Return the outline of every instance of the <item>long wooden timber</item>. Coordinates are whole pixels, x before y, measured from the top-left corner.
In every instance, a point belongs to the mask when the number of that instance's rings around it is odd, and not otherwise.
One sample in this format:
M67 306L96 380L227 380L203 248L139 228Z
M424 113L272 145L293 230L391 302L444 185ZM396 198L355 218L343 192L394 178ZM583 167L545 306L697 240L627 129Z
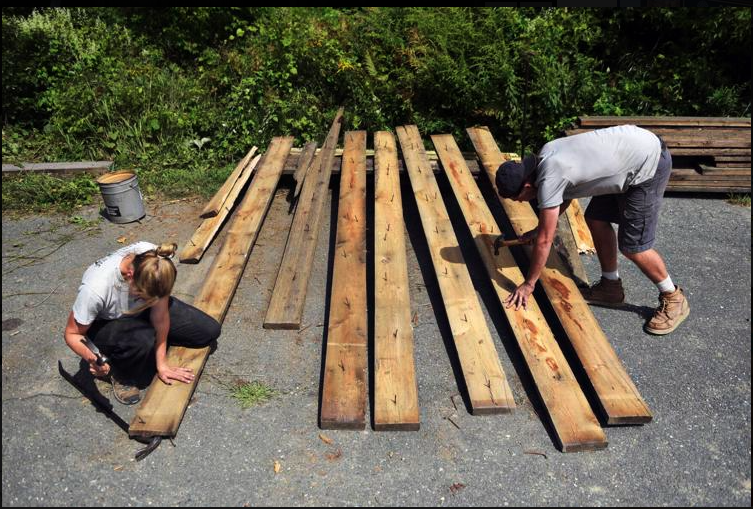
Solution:
M751 171L750 167L744 168L718 168L699 165L702 170L700 173L694 169L690 168L681 168L673 169L670 176L669 183L693 181L701 183L714 180L723 181L731 180L736 181L751 180Z
M470 172L452 135L432 135L432 139L454 193L496 293L500 305L505 314L544 404L547 410L562 451L567 452L600 449L607 447L607 439L579 384L533 296L529 298L527 307L517 310L505 307L505 301L525 279L508 248L502 248L495 254L494 242L500 231Z
M557 232L554 242L554 247L563 259L570 269L577 285L582 286L590 286L588 278L580 256L567 214L563 214L558 217Z
M297 204L284 253L263 326L269 329L299 329L304 308L308 283L310 277L324 206L329 194L328 190L335 150L338 142L344 109L340 108L336 115L322 149L316 157L307 173Z
M192 264L199 263L204 253L221 228L222 225L230 213L238 197L247 183L262 156L258 155L247 164L222 204L217 214L202 220L202 222L179 254L179 259L181 263L188 263Z
M21 167L10 164L2 164L2 172L7 174L14 173L22 174L26 172L49 173L60 175L87 173L99 175L109 172L113 167L113 161L82 161L78 162L63 162L41 163L21 163Z
M412 331L405 235L397 152L394 134L381 131L374 135L375 159L375 178L374 277L375 299L374 320L375 326L374 349L375 353L374 390L374 426L376 430L418 430L420 423L417 382L415 371L413 330Z
M730 148L708 147L670 147L671 156L689 156L714 157L719 155L726 156L751 156L751 148Z
M592 236L585 220L583 212L577 199L573 199L565 211L577 245L579 253L586 253L590 254L595 253L595 248Z
M670 129L647 127L645 128L657 135L662 137L671 151L676 148L693 147L750 148L751 144L750 130L738 129L698 129L692 128ZM568 136L580 134L592 131L591 128L566 130Z
M467 388L473 414L510 413L515 407L515 403L474 288L438 186L425 153L418 129L415 125L397 127L397 131L430 253Z
M650 421L653 417L646 405L574 282L567 268L555 253L550 253L546 266L542 272L540 281L593 387L607 423L611 425L624 424L642 424ZM497 146L487 127L467 129L489 179L496 192L495 177L499 165L506 160ZM516 233L520 235L538 226L538 219L530 205L500 198L501 203ZM526 251L530 257L530 246Z
M227 238L209 271L202 288L194 300L194 305L222 323L246 264L250 252L272 199L286 159L293 142L293 137L276 137L271 142L263 163L236 213L228 232ZM186 409L197 384L211 347L189 348L172 346L167 349L167 364L176 367L190 367L196 376L191 383L164 384L156 375L129 427L129 436L156 436L171 437L176 435Z
M724 168L710 167L702 164L698 165L701 171L700 173L693 168L676 168L672 170L666 191L679 192L750 192L751 182L751 176L750 163L747 168Z
M317 145L317 142L310 142L305 145L299 156L297 163L297 167L293 177L296 183L294 194L294 198L298 197L302 188L305 179L314 159Z
M350 131L345 134L344 160L340 185L337 227L331 290L320 417L320 427L324 429L361 429L365 428L367 344L366 243L366 180L365 165L366 131Z
M709 127L751 127L751 119L746 117L683 117L665 116L661 117L639 116L583 116L579 118L579 126L600 127L607 127L624 124L631 124L641 126L684 127L688 126Z
M210 200L200 214L200 217L206 218L217 216L223 205L234 189L239 178L251 160L254 154L257 150L257 146L253 146L245 156L241 160L233 171L220 188Z

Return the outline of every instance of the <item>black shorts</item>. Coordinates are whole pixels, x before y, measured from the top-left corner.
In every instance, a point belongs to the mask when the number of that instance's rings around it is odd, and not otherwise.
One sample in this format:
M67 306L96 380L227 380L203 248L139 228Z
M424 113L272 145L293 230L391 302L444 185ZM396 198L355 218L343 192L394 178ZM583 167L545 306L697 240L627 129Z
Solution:
M598 220L618 224L618 245L621 252L630 254L642 252L651 248L654 243L659 214L663 197L670 175L672 167L672 160L668 149L662 143L663 147L655 175L649 180L637 185L628 187L626 193L596 196L592 198L584 214L587 219Z

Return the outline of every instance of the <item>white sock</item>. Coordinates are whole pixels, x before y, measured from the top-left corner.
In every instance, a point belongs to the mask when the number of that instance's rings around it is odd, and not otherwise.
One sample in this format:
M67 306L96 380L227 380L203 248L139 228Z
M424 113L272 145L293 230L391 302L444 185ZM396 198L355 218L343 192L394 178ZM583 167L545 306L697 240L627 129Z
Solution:
M669 276L661 282L655 283L660 292L664 293L667 292L674 292L676 287Z
M602 269L602 277L609 280L618 280L619 278L619 274L618 270L612 271L603 271Z

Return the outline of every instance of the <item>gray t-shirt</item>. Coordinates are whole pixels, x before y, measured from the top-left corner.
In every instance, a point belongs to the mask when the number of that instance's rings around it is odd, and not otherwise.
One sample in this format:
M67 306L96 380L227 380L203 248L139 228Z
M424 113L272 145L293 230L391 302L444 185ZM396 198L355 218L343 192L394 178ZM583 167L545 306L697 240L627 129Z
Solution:
M639 184L652 178L656 170L661 153L661 145L658 137L650 131L631 125L621 125L557 139L544 145L539 154L539 161L536 171L537 198L539 209L557 206L570 199L608 194L623 194L629 186Z
M126 255L133 253L138 255L158 247L150 242L139 242L122 248L102 258L90 266L84 274L73 309L74 318L79 324L89 325L96 319L112 320L121 317L124 313L138 305L143 301L129 294L129 283L123 277L120 271L120 263Z

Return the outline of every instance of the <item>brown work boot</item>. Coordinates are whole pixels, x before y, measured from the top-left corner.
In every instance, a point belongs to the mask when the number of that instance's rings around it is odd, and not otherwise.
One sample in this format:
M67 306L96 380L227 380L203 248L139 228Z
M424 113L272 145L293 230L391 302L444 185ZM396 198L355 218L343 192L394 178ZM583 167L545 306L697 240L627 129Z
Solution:
M583 288L581 291L584 298L588 303L604 306L614 307L623 304L625 300L625 295L621 279L613 280L601 277L600 281L588 288Z
M113 394L116 400L125 405L132 405L137 403L141 400L140 390L131 382L127 382L123 380L119 380L114 374L110 374L110 379L113 390Z
M657 335L665 335L675 330L689 314L689 305L682 289L676 286L674 292L664 292L660 293L659 298L660 305L656 310L653 317L647 322L644 328L647 332Z

